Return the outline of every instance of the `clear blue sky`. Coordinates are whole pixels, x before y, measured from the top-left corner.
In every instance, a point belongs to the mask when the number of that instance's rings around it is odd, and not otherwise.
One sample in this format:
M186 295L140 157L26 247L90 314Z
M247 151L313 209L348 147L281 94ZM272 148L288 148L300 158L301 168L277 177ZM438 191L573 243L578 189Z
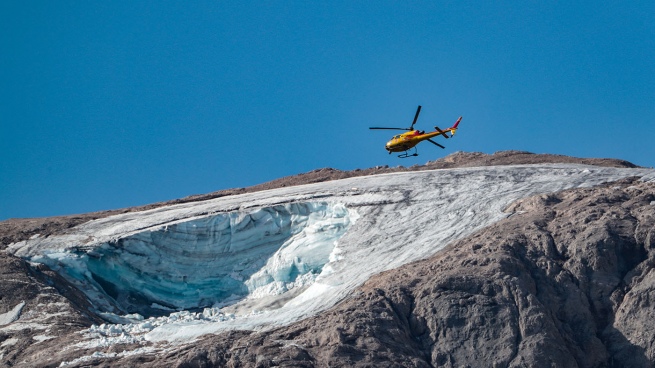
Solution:
M438 1L412 2L392 1L4 1L0 8L0 218L62 215L132 206L235 187L243 187L323 167L342 169L421 164L456 151L493 152L512 149L586 157L613 157L655 167L655 1L640 1L501 1ZM424 106L417 127L429 131L436 124L444 128L463 115L459 133L443 150L426 143L419 146L420 157L402 160L383 150L393 131L368 131L369 126L409 126L417 105Z

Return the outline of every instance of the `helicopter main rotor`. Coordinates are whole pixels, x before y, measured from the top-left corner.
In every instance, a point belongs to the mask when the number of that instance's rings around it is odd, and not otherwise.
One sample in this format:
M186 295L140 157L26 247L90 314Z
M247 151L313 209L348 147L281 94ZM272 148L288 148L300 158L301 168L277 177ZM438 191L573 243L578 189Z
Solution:
M371 127L368 129L376 129L395 130L401 130L412 131L415 124L416 123L421 110L421 105L419 105L416 112L414 119L410 127L408 128L401 128L381 127Z

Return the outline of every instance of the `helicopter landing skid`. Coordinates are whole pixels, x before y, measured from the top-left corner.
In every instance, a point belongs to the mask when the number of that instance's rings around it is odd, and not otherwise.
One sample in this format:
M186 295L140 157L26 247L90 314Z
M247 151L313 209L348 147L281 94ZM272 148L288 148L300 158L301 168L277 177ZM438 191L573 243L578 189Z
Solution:
M418 156L417 150L416 146L414 149L414 153L413 154L409 154L409 151L406 151L402 154L397 156L400 158L406 158L416 156Z

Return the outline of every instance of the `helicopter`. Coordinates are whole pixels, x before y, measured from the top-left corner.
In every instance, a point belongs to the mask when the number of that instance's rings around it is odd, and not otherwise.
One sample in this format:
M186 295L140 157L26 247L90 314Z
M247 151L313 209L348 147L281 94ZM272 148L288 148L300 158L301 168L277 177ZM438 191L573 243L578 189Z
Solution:
M432 140L431 138L441 135L447 139L453 137L462 118L461 115L452 127L442 130L435 125L435 132L428 132L416 130L413 128L417 120L421 110L421 106L419 104L413 122L409 128L370 127L369 129L403 130L409 131L408 132L396 135L392 139L386 143L385 148L390 154L393 152L405 152L401 154L397 157L404 158L418 156L416 145L422 141L426 140L443 149L444 146ZM409 150L414 147L414 153L410 154ZM445 133L450 132L450 137Z

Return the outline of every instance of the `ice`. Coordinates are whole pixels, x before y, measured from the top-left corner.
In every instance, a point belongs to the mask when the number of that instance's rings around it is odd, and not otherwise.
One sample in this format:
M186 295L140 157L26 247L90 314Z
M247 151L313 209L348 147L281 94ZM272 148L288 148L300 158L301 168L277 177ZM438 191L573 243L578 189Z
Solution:
M100 358L117 358L130 356L137 355L143 355L152 354L157 352L160 350L150 347L143 347L145 348L140 348L130 351L123 351L119 353L113 352L106 353L97 351L90 355L85 356L75 359L71 361L65 361L60 363L59 367L78 366L87 366L87 362L91 363L91 362Z
M328 261L336 240L350 227L349 212L344 206L322 202L304 202L272 206L246 211L223 213L168 225L99 244L92 248L83 250L76 249L45 251L30 260L47 264L74 282L101 309L115 313L140 313L147 316L160 315L171 311L206 307L244 298L256 289L275 286L282 290L268 294L281 294L305 274L318 274Z
M233 329L266 329L290 323L330 308L375 274L433 255L450 243L510 215L503 210L513 201L527 196L577 187L588 187L630 176L639 176L648 181L655 180L655 171L651 169L626 169L564 164L549 164L455 169L387 174L283 188L117 215L83 224L64 235L33 239L8 246L11 252L32 261L45 263L75 282L107 317L121 323L97 326L89 331L90 344L112 344L128 341L190 340L203 334ZM139 313L144 319L125 316L115 314Z
M20 342L20 340L16 338L11 338L4 340L0 345L0 347L5 347L14 345L19 342Z
M36 335L32 337L32 339L38 342L41 342L56 338L56 336L44 335Z
M32 257L31 261L44 263L61 273L83 290L99 309L115 313L128 313L137 312L147 316L158 315L174 310L200 308L245 298L250 292L270 284L293 284L298 277L307 274L318 274L328 261L336 240L350 227L349 211L342 205L319 202L303 202L225 213L179 222L140 232L85 248L47 249Z
M22 310L25 305L25 304L24 300L22 302L18 304L11 310L5 313L0 314L0 326L3 326L11 323L17 320L20 316Z

